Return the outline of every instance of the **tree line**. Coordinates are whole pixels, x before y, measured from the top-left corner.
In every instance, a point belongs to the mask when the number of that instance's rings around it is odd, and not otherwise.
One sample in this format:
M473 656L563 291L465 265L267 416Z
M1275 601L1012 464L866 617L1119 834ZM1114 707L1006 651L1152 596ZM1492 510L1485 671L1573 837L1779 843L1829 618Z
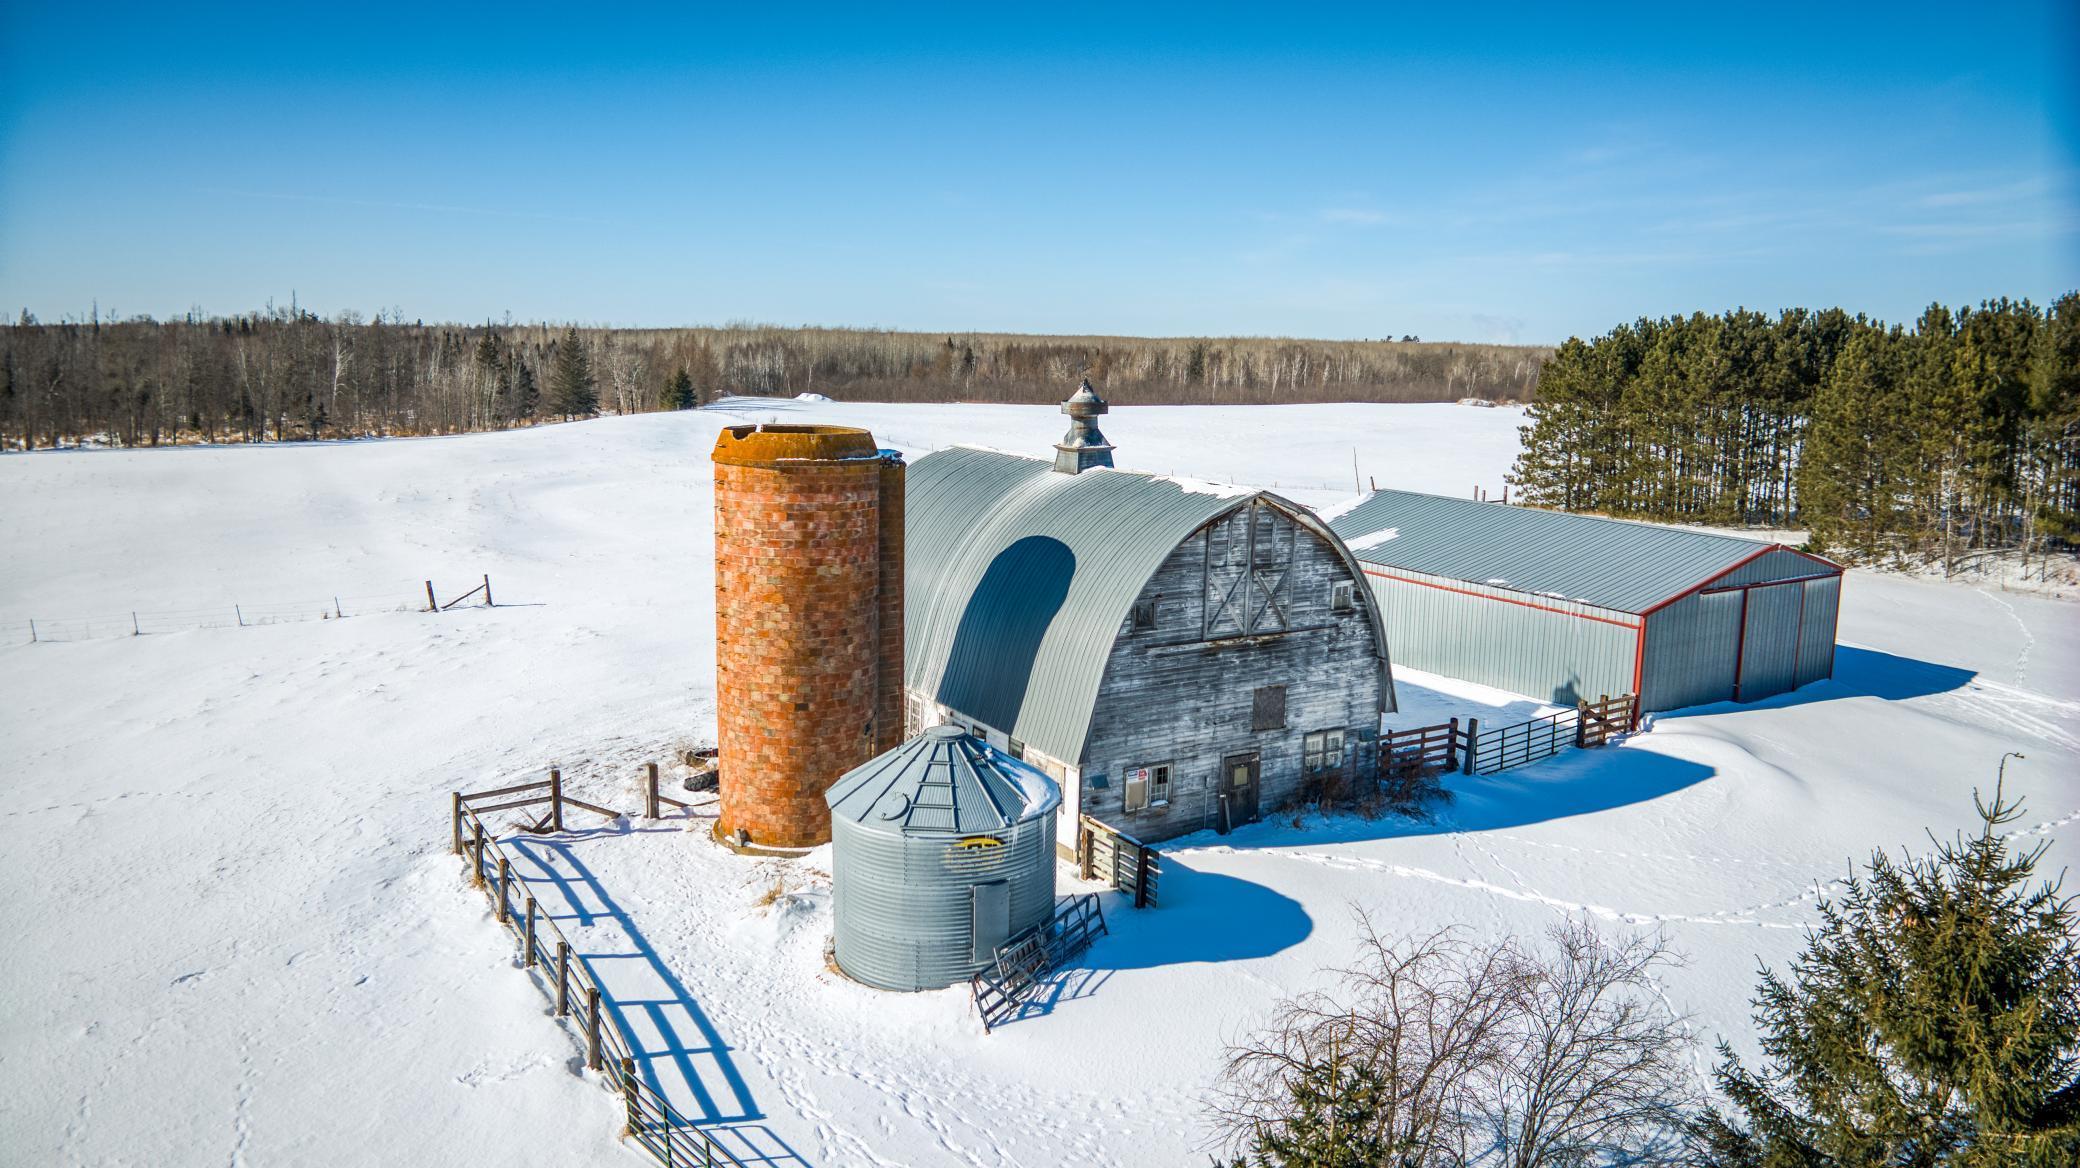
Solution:
M36 448L93 440L119 445L435 434L495 429L599 413L691 408L721 396L822 394L856 401L1053 403L1087 375L1115 399L1153 404L1528 399L1547 350L1512 346L1261 338L1150 338L948 334L753 325L637 330L522 324L429 324L388 314L321 316L293 307L231 316L40 323L28 314L0 329L0 449Z
M1590 340L1571 339L1545 363L1512 478L1528 504L1630 517L1728 525L1807 526L1819 546L1861 560L1939 560L1950 570L1972 555L2069 546L2080 531L2080 293L2068 293L2047 308L2003 298L1964 308L1930 307L1909 329L1841 311L1736 312L1637 321Z

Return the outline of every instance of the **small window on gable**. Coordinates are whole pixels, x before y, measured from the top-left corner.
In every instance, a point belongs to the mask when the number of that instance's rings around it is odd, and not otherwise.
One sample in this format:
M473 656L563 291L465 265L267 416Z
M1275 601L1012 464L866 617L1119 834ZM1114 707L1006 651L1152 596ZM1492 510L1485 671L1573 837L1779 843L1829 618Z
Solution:
M1024 741L1014 738L1007 738L1007 751L1012 757L1024 761L1026 748Z
M1157 623L1157 598L1150 597L1137 600L1133 608L1131 629L1135 632L1153 630Z
M1342 581L1332 584L1331 611L1342 613L1352 611L1355 607L1353 582Z
M1252 732L1282 729L1286 724L1286 686L1279 685L1258 688L1254 691L1252 710Z
M1123 808L1130 812L1165 806L1170 802L1172 766L1168 763L1128 767L1124 773L1125 778Z

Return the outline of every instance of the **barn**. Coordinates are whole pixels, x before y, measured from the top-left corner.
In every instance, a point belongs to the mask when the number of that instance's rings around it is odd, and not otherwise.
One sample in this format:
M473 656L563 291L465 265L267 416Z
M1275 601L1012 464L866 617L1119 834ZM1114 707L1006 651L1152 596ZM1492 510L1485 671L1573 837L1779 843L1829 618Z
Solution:
M1622 693L1639 693L1641 710L1664 710L1718 701L1762 699L1832 675L1842 567L1786 546L1725 535L1405 491L1379 490L1325 516L1362 564L1399 664L1562 704Z
M908 472L905 606L906 720L913 730L951 721L1050 774L1062 787L1064 817L1094 814L1149 842L1247 821L1297 794L1313 778L1369 768L1382 712L1395 708L1382 622L1355 558L1307 508L1265 492L1115 470L1093 419L1105 406L1087 386L1063 406L1077 420L1051 459L957 447L918 458Z

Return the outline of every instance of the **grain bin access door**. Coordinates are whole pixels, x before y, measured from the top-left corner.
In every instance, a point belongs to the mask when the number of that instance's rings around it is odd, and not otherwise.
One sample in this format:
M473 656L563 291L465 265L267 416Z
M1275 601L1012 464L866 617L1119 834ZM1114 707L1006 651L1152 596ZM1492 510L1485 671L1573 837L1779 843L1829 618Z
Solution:
M1795 687L1804 595L1804 585L1798 582L1753 587L1746 590L1736 700L1751 701L1785 692Z
M972 913L973 925L972 959L978 963L993 960L996 950L1010 937L1010 890L1008 882L1000 880L972 885L973 907Z

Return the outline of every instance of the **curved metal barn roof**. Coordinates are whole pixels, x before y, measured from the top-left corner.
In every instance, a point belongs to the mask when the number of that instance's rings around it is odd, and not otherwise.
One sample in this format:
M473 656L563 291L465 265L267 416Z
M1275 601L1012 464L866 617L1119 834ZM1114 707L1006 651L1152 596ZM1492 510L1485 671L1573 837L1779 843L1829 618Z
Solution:
M846 773L825 793L833 817L855 821L865 830L891 835L988 833L1002 830L1033 816L1052 813L1061 800L1055 784L1037 769L997 751L955 726L937 726Z
M1779 545L1737 537L1570 513L1382 489L1329 522L1338 535L1354 546L1361 561L1550 597L1559 597L1627 613L1640 613L1708 581ZM1836 565L1808 556L1828 569L1840 570Z
M1264 491L1218 487L1105 468L1058 474L1046 460L958 446L927 455L910 465L906 494L906 683L912 688L1072 765L1079 762L1110 650L1135 598L1165 558L1200 526L1261 497L1331 541L1358 576L1358 564L1310 510ZM1379 623L1366 588L1361 590L1376 631Z

